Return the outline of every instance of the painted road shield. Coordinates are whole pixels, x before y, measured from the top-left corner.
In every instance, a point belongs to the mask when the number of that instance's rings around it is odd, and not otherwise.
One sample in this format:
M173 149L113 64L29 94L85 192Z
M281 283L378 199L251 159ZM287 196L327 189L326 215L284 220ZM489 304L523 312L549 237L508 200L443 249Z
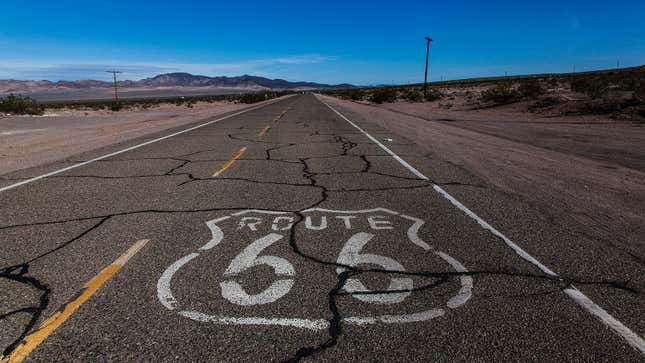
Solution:
M426 321L443 316L465 304L471 297L473 281L466 268L458 261L421 238L423 220L383 208L353 211L343 211L315 208L296 213L258 210L245 210L206 222L212 238L198 249L178 259L165 270L158 282L158 299L164 307L185 317L199 322L232 325L264 325L287 326L317 330L328 328L330 319L341 319L346 323L364 325L382 323L409 323Z

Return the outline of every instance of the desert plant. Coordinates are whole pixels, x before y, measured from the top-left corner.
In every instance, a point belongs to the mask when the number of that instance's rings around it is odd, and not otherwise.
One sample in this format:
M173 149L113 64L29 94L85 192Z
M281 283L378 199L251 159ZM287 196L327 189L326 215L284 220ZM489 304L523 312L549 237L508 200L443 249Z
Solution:
M506 104L514 102L518 100L520 96L519 92L513 89L510 84L506 83L500 83L496 85L496 86L483 91L482 92L480 98L481 102L491 103L495 105L499 105Z
M546 96L540 98L531 105L529 106L529 110L532 111L539 109L557 106L557 105L561 104L561 99L555 96Z
M640 82L635 88L635 97L641 102L645 103L645 81Z
M438 90L430 88L426 91L425 100L429 102L440 100L443 96L443 94Z
M380 88L374 90L370 98L370 101L378 104L395 102L399 93L395 89L391 88Z
M423 96L418 90L414 89L407 89L402 92L402 97L406 100L412 102L419 102L423 100Z
M559 83L558 79L555 77L549 77L547 80L548 85L551 87L557 87Z
M539 81L535 79L529 79L521 82L519 86L518 91L522 97L526 98L530 98L532 99L544 94L545 90L542 87Z
M0 112L19 115L29 114L30 115L42 115L44 111L42 107L38 105L36 101L29 97L11 94L4 98L0 98Z
M257 93L248 93L240 95L238 99L240 103L250 104L260 102L265 100L268 99L267 94L263 92L259 92Z
M598 99L602 97L606 94L609 89L609 85L606 81L597 79L593 79L577 78L578 79L573 79L570 83L572 91L586 94L592 99Z
M365 93L363 90L359 89L350 89L345 92L343 98L347 98L353 101L362 101L365 97Z

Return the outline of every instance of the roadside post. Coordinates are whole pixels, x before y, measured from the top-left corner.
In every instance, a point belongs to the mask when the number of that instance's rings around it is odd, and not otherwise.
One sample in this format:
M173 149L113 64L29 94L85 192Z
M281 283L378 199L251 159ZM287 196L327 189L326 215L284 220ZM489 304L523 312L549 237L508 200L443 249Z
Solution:
M424 92L424 100L425 100L427 92L427 84L428 66L429 48L430 44L433 40L429 37L425 37L426 41L427 41L426 54L425 72L424 83L423 94Z

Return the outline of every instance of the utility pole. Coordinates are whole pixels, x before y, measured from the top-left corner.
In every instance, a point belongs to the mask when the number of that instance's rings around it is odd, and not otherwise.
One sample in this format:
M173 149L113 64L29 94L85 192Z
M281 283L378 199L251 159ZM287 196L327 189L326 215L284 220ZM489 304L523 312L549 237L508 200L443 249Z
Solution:
M117 74L123 73L120 71L113 70L111 71L106 71L107 73L111 73L113 74L114 84L114 90L115 102L118 103L119 101L118 97L117 82Z
M429 48L430 44L433 40L429 37L425 37L426 42L427 40L426 57L425 71L424 84L423 92L424 94L424 99L425 99L427 92L427 84L428 66Z

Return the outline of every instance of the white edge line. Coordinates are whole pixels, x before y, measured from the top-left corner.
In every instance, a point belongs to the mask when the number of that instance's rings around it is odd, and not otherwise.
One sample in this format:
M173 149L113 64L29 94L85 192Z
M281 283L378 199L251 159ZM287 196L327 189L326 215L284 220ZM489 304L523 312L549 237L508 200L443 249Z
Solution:
M584 309L591 314L594 315L625 339L629 344L638 350L643 354L645 354L645 345L642 338L619 321L585 295L579 290L573 286L568 287L563 292L577 303Z
M257 106L251 107L223 117L195 126L161 137L139 144L114 152L89 160L79 163L60 169L35 177L16 183L0 188L0 192L2 192L27 184L55 175L98 161L130 151L151 144L191 131L233 117L264 107L285 99L283 98L280 98Z
M574 286L570 286L563 292L585 310L594 316L620 336L625 339L627 343L645 355L645 341L638 335L612 316L601 307L596 304ZM548 275L559 278L559 275L548 268L500 232L497 230L436 184L432 183L433 189L451 202L456 207L473 219L481 226L503 240L505 244L521 257L535 266ZM420 172L405 161L372 136L324 101L317 97L320 102L324 104L350 124L360 131L420 179L429 180L429 178Z

